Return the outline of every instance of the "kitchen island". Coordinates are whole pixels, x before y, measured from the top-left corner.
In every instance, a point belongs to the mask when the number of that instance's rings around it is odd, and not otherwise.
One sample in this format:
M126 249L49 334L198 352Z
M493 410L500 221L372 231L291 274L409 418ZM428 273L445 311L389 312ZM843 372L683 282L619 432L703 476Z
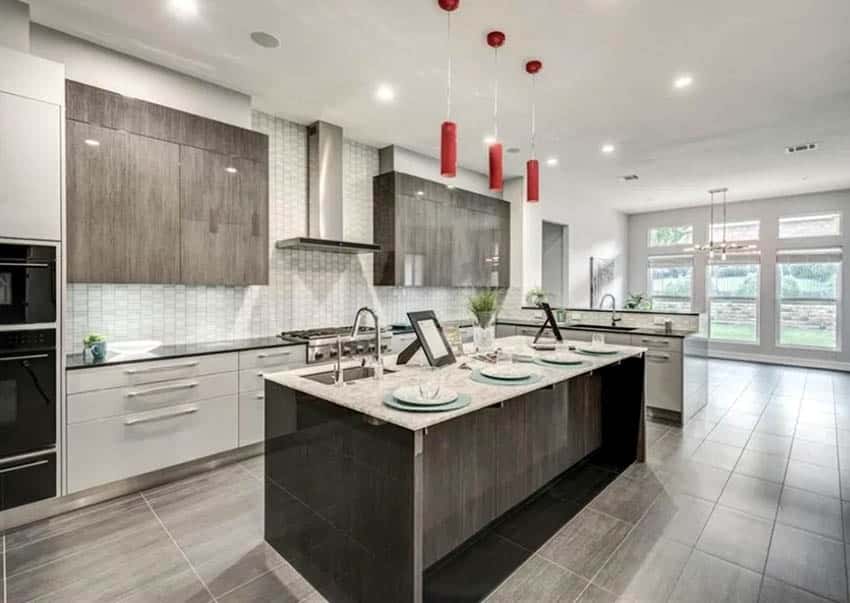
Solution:
M322 371L315 367L266 375L266 476L265 539L330 601L422 601L424 571L586 456L593 452L622 467L644 459L644 347L619 346L616 356L590 357L579 367L534 367L543 379L530 385L490 385L472 381L460 362L441 371L444 385L471 397L468 407L441 413L412 413L391 409L383 404L384 394L415 381L425 368L396 366L392 357L385 360L388 371L382 380L363 378L339 387L304 377ZM501 347L529 352L527 336L500 340Z

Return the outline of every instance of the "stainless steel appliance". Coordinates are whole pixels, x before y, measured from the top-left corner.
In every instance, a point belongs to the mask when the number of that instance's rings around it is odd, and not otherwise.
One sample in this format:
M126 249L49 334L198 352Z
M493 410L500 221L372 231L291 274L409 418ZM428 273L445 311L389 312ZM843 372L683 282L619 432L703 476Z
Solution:
M20 325L42 323L56 323L57 314L56 247L1 243L0 248L0 325Z
M56 491L57 352L55 329L0 331L0 510L54 496Z
M304 341L307 345L307 362L312 364L331 360L337 358L337 351L336 347L337 337L343 337L342 357L370 353L374 354L376 345L376 333L374 327L360 327L356 336L351 337L353 327L338 327L334 328L305 330L280 333L280 337L287 340ZM391 348L392 338L392 332L390 328L381 329L380 339L382 352L386 352Z

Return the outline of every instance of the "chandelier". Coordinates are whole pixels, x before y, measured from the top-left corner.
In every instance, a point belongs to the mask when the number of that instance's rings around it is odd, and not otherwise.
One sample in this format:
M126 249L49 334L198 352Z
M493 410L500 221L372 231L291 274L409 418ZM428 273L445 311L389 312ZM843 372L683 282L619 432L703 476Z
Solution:
M685 249L686 252L707 253L711 260L718 254L721 256L721 260L727 260L727 253L733 253L747 251L752 251L757 249L758 245L727 241L727 196L728 188L709 189L710 199L710 212L709 239L708 243L702 244L696 244L691 247ZM722 195L722 212L721 241L715 241L715 195Z

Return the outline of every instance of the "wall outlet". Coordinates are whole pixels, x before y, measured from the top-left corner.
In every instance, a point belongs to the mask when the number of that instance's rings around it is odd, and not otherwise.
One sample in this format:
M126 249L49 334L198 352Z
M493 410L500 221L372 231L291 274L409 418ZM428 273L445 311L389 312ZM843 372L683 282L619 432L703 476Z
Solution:
M665 323L665 317L661 316L655 316L652 322L656 325L662 325L662 327Z

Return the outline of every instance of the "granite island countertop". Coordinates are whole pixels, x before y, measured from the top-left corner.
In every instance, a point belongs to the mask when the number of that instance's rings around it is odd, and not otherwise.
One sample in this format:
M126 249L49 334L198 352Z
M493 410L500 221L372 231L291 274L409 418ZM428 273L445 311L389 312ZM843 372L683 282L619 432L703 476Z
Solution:
M571 323L570 321L558 322L559 328L586 331L593 331L615 333L620 333L626 335L637 335L680 338L692 336L698 334L694 331L688 331L674 329L668 333L664 328L644 327L638 327L626 329L620 328L611 328L604 325L589 325L586 323ZM544 320L540 319L518 319L506 318L504 319L497 319L497 324L527 327L539 327L543 325Z
M310 366L289 371L265 374L266 380L315 397L368 416L413 431L418 431L552 385L621 361L626 358L641 356L648 349L640 347L611 345L621 351L613 356L585 356L586 362L581 366L565 368L540 366L530 363L530 368L542 376L541 381L527 385L490 385L470 380L471 371L460 367L466 362L471 366L485 366L482 362L467 357L441 370L439 378L444 386L452 388L460 394L469 394L472 402L462 409L435 413L421 413L405 412L387 407L383 402L384 395L402 386L412 384L428 370L420 366L399 366L395 364L396 355L384 357L384 365L389 371L381 381L369 378L350 382L343 387L323 384L305 378L303 376L330 371L332 366ZM528 338L519 336L499 339L499 346L506 351L536 354L528 345ZM345 368L358 366L357 362L343 362Z

